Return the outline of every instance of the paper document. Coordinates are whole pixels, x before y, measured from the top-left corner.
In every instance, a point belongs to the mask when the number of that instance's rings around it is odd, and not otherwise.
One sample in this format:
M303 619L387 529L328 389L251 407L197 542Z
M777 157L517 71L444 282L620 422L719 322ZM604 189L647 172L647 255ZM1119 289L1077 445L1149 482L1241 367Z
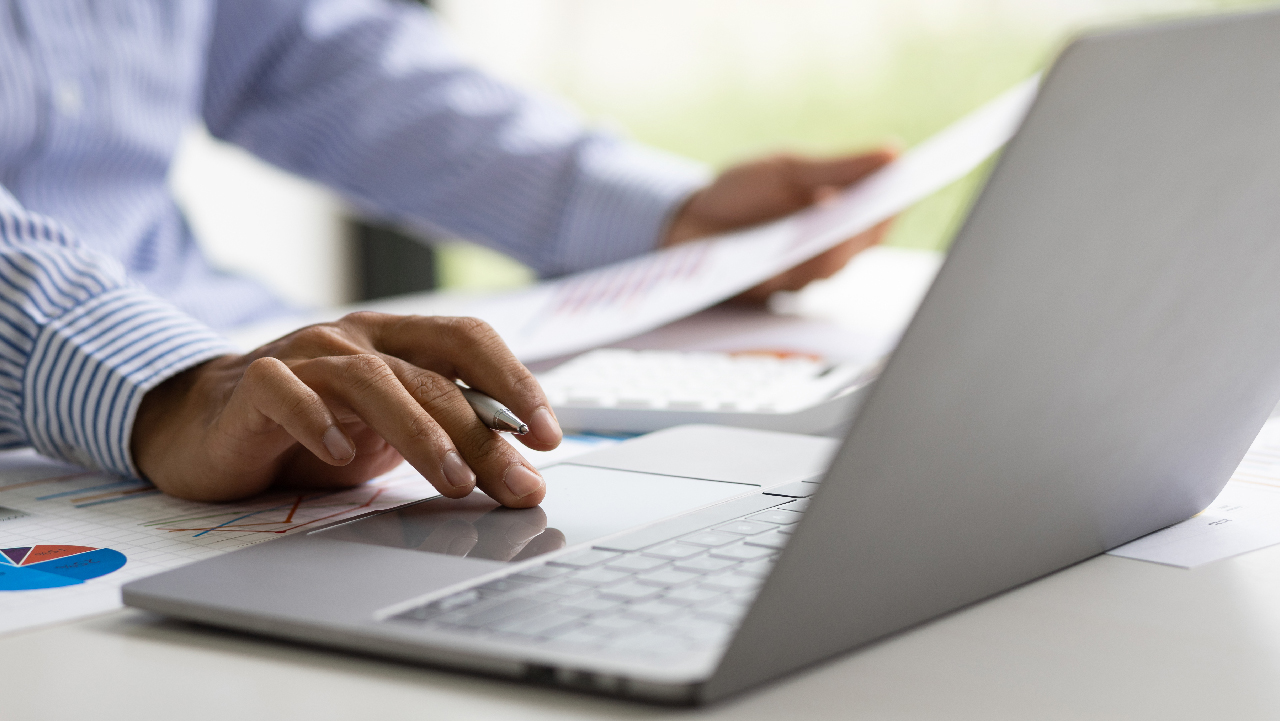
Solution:
M512 292L487 296L426 294L363 306L386 312L480 317L490 323L524 363L587 350L640 334L692 314L742 292L890 218L971 171L1004 144L1016 130L1035 95L1038 81L1033 78L1010 90L903 155L899 159L828 202L774 222L742 231L715 236ZM276 327L243 335L240 342L252 347L286 330Z
M1141 538L1111 551L1111 555L1187 568L1234 556L1280 543L1280 418L1268 422L1221 493L1209 507L1191 519Z
M236 549L358 515L437 495L431 486L406 464L358 488L340 492L268 494L242 503L212 504L185 501L166 496L145 482L85 470L46 459L30 451L0 452L0 633L71 619L120 608L120 588L126 582ZM539 467L619 441L616 437L592 435L568 436L557 451L539 453L516 446Z

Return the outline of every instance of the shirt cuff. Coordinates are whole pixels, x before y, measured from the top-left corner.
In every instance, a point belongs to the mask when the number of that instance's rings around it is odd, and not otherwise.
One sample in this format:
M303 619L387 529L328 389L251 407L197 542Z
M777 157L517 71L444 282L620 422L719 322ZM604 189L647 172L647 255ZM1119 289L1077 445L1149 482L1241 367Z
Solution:
M657 247L673 214L692 193L708 184L713 174L708 167L682 157L634 143L610 140L591 144L583 150L578 178L574 186L556 256L555 272L566 273L604 265L652 251Z
M47 324L37 337L25 371L23 383L23 418L32 446L40 453L86 467L140 478L129 449L133 421L144 394L164 380L205 360L237 351L213 331L152 294L135 287L125 287L96 296Z

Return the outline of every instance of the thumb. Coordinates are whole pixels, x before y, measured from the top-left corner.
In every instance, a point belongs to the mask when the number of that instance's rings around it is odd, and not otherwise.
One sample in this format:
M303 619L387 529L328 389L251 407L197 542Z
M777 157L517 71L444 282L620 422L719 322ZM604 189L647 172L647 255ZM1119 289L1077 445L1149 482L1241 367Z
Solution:
M893 161L898 155L896 148L886 147L871 152L831 159L797 159L794 177L804 187L815 191L824 187L842 188L859 181Z

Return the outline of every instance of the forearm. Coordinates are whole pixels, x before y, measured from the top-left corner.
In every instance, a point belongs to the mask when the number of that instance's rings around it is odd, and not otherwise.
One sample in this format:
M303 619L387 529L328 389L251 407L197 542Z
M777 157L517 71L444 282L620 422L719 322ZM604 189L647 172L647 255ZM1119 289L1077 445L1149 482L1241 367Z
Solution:
M6 447L31 446L41 453L90 467L128 475L138 475L128 449L133 418L143 394L157 383L187 367L229 350L224 341L211 331L129 281L120 265L82 247L55 221L24 210L7 192L0 188L0 443Z
M703 166L591 129L557 101L509 87L460 60L430 15L401 4L368 3L357 8L341 0L232 0L221 3L211 46L204 112L210 130L277 164L337 187L357 203L406 222L426 224L500 249L550 275L606 263L653 249L672 211L710 176Z

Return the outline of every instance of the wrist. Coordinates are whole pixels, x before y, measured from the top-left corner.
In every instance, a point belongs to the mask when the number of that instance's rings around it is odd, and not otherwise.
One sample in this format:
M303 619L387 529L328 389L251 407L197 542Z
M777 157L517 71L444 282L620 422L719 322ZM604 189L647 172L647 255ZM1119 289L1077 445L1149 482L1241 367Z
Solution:
M144 394L137 408L130 438L130 453L142 478L152 479L160 450L171 446L186 424L185 416L202 411L204 405L198 400L204 395L200 388L201 382L219 366L237 356L223 356L205 361L175 374L156 385Z

